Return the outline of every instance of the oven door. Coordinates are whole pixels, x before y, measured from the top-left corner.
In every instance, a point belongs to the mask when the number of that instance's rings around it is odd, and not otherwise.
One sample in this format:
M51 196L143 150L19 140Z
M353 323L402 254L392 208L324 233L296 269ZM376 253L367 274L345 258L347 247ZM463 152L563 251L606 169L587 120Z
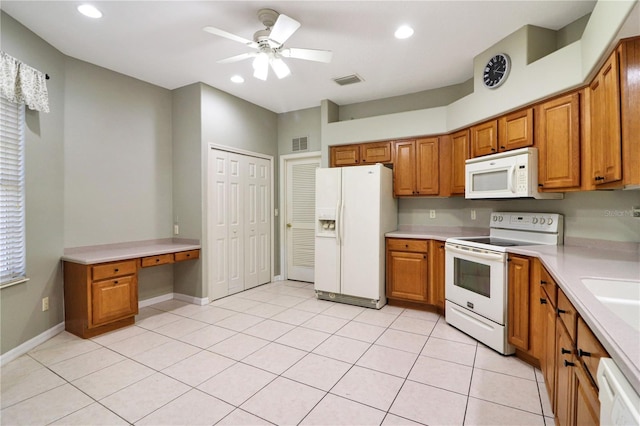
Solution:
M501 325L505 325L506 311L506 253L480 249L453 243L446 243L445 248L446 252L445 273L445 295L447 300L476 313Z

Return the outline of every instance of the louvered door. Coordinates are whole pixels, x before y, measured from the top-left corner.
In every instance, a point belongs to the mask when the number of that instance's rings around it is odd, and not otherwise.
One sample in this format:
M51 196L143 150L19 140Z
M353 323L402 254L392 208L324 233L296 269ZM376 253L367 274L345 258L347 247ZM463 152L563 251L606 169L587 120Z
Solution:
M287 161L286 174L286 222L287 279L313 282L314 276L315 230L315 171L320 165L319 157L292 159Z

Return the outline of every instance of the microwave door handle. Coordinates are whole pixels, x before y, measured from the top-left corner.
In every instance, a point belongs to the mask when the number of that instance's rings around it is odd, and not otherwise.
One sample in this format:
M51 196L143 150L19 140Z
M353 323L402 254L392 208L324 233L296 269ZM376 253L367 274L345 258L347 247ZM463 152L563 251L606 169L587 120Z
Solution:
M511 192L515 194L516 192L514 186L514 177L516 169L516 165L515 164L510 167L510 169L508 175L508 187Z

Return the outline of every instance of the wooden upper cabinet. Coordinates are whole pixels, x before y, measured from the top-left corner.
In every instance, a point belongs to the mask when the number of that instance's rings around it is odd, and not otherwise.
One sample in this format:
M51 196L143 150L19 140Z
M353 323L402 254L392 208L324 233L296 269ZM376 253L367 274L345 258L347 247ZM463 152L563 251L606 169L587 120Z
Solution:
M568 95L541 104L536 107L536 130L535 135L538 148L538 180L542 191L580 187L580 96L578 91Z
M361 164L390 163L392 160L392 143L389 141L384 142L368 143L360 145Z
M330 147L330 167L354 166L381 163L387 164L392 162L392 141L385 141L383 142L377 142L335 146Z
M469 157L469 130L467 129L455 133L450 136L451 168L450 171L450 195L460 194L464 195L465 191L465 167L466 161Z
M504 151L532 146L534 141L534 127L533 108L529 108L512 113L499 118L498 123L498 151Z
M472 158L498 152L498 120L492 120L487 122L477 125L471 127L471 156Z
M439 138L426 138L416 140L416 191L418 195L439 195Z
M352 166L356 165L360 165L360 145L344 145L340 146L334 146L330 147L330 167Z
M399 141L395 141L394 180L394 195L399 196L439 195L439 137L413 140Z
M640 69L640 37L624 40L618 48L618 54L620 70L620 100L622 135L623 181L625 185L640 185L640 144L640 113Z
M415 141L411 140L406 141L395 141L395 157L393 173L394 175L394 194L397 196L410 196L415 194L415 166L416 158Z
M614 51L590 85L591 117L591 127L590 131L591 139L592 177L596 185L606 184L622 180L622 150L619 79L618 60L618 51Z

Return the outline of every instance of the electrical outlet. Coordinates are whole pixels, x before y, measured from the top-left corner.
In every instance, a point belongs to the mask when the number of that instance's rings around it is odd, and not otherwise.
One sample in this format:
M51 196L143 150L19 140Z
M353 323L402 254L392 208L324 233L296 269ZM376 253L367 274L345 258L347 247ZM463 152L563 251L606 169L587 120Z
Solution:
M49 309L49 299L50 298L46 297L42 299L42 311L48 311Z
M277 217L279 216L279 211L278 209L274 209L274 216Z
M473 209L471 211L471 220L476 220L476 211L477 210Z
M178 224L174 224L174 231L173 229L174 235L179 235L179 226Z
M436 217L436 211L435 209L431 209L429 215L430 219L435 219Z
M635 218L640 218L640 207L633 207L632 210L632 216Z

